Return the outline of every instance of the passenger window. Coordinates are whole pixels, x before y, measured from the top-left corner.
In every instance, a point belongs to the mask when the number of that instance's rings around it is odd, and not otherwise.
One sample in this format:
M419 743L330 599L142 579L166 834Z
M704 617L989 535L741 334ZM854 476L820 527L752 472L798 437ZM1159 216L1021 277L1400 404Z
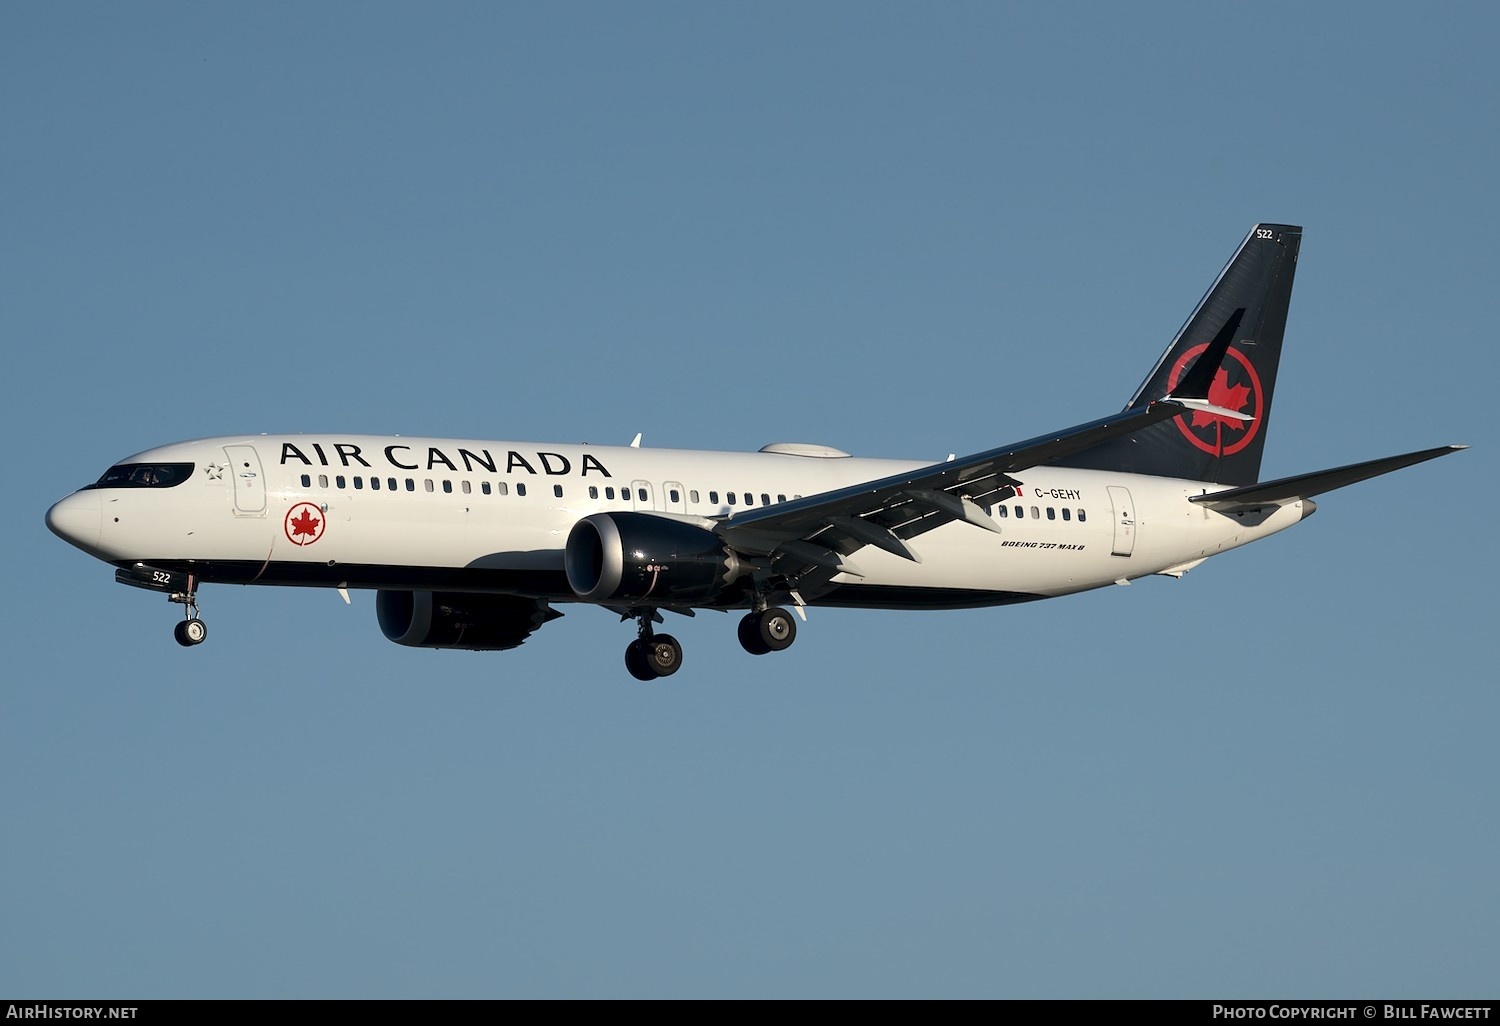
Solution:
M524 497L526 494L526 483L518 482L516 486L516 494L520 497Z
M708 493L710 504L717 505L719 502L719 496L716 490L712 490Z
M353 476L353 485L356 490L363 490L363 480L361 476Z
M1061 514L1063 521L1068 521L1071 519L1070 508L1061 508Z
M508 483L502 481L497 484L497 491L499 495L504 496L509 495L509 487Z
M1048 520L1056 520L1056 513L1054 507L1047 507L1046 511Z
M1003 505L999 505L996 511L997 518L1008 518L1008 508Z
M387 479L388 490L392 491L396 491L398 487L397 478L391 477Z
M483 481L481 484L481 490L483 495L490 495L492 492L492 487L490 481Z
M1084 509L1079 509L1078 512L1077 519L1079 523L1086 521L1086 513Z
M424 488L426 492L430 493L434 491L433 481L430 479L424 479Z
M461 484L461 489L463 494L472 494L471 484L468 480L464 480Z
M414 479L409 478L405 480L406 490L409 492L415 492L415 483Z
M748 492L744 494L744 502L747 507L753 505L753 494Z
M370 483L371 490L380 490L381 486L381 480L377 477L372 477Z
M762 493L761 497L761 501L762 505L770 505L770 498L768 493Z
M443 491L448 494L452 494L452 484L450 480L444 479L442 483Z
M1040 519L1040 514L1038 506L1031 506L1031 515L1030 513L1032 519Z
M727 504L733 507L736 503L736 497L734 492L727 492L726 495Z
M777 503L783 503L787 501L785 494L777 494Z
M1017 506L1015 509L1015 515L1017 519L1024 519L1024 506Z
M311 488L311 477L307 474L303 474L301 477L301 484L303 488Z
M680 501L680 492L676 489L671 489L669 492L670 501L674 503Z
M563 497L563 486L559 484L553 485L554 496L559 498Z
M599 495L599 491L597 486L590 485L588 491L590 499L598 499Z
M607 500L614 500L616 496L615 493L615 489L611 486L606 486L605 491L605 496Z
M326 489L328 486L328 478L326 474L320 474L318 477L318 484L319 488Z
M698 504L700 500L699 492L695 489L689 491L689 501L694 504Z
M345 477L342 475L337 475L335 479L336 487L340 489L345 489Z

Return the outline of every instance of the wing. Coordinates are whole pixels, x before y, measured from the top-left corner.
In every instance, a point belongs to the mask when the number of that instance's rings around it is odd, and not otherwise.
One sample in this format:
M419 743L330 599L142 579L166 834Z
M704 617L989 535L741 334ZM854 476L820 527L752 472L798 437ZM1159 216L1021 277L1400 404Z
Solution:
M907 544L910 539L957 520L996 532L998 528L985 509L1015 494L1019 483L1011 474L1087 448L1196 408L1243 418L1197 399L1171 398L1026 441L813 496L738 513L718 523L714 530L739 552L769 556L775 572L793 581L827 579L840 572L863 576L848 556L867 544L907 559L920 563L920 555Z
M1182 379L1176 392L1157 401L1133 405L1120 413L1026 441L797 500L737 513L717 523L715 531L737 552L769 557L771 572L786 579L792 588L815 588L841 573L864 576L848 556L868 544L917 563L920 558L907 541L956 520L999 533L986 508L1016 493L1019 483L1009 475L1138 431L1191 410L1247 421L1249 417L1208 403L1207 393L1245 310L1236 310Z

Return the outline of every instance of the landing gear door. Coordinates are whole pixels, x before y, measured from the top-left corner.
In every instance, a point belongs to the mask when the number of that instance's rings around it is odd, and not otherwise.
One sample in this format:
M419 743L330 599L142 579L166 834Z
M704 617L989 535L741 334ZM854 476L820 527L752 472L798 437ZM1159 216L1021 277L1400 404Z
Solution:
M1108 493L1111 501L1114 526L1114 534L1112 554L1119 556L1132 556L1136 530L1136 521L1134 509L1129 490L1121 486L1108 486Z
M265 516L267 505L265 481L257 452L252 445L233 445L225 447L234 483L234 511L236 516Z

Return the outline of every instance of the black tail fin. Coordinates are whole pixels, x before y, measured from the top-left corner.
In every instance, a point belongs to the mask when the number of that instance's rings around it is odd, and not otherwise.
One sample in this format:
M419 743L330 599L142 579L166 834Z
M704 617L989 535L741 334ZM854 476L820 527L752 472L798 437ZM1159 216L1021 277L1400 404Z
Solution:
M1207 397L1212 404L1253 416L1247 422L1200 411L1191 412L1058 461L1058 465L1192 479L1237 485L1257 482L1302 232L1299 226L1259 223L1249 233L1125 409L1141 407L1172 393L1213 340L1227 327L1233 338ZM1238 315L1237 329L1228 325Z

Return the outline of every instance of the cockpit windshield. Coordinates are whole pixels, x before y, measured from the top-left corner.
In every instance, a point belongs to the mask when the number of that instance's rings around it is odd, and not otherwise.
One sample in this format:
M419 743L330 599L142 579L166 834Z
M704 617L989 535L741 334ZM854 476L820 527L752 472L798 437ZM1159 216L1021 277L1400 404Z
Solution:
M181 484L192 475L194 463L153 463L149 464L124 464L113 466L90 488L168 488Z

